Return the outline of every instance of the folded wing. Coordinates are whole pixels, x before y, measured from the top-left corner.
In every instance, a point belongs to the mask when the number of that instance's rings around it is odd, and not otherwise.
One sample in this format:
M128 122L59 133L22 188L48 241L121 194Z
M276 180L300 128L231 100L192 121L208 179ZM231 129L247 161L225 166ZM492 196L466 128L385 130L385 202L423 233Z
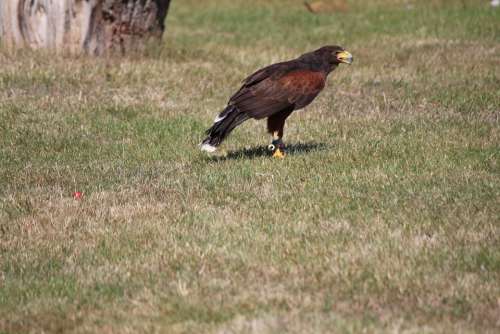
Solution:
M301 63L293 62L285 62L272 65L258 71L247 78L238 92L231 97L229 104L237 107L240 112L244 113L253 118L259 119L267 117L283 110L291 108L295 110L304 107L314 99L324 87L326 78L325 73L302 68Z

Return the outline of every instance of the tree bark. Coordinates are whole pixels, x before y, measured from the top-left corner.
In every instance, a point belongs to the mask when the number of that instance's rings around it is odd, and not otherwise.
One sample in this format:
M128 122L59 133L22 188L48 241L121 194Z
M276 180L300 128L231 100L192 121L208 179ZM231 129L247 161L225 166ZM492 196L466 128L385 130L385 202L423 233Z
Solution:
M0 42L9 47L19 47L46 48L75 53L83 52L95 55L99 55L112 51L118 51L122 53L132 50L141 49L150 38L161 38L165 27L164 22L169 8L170 0L0 0Z

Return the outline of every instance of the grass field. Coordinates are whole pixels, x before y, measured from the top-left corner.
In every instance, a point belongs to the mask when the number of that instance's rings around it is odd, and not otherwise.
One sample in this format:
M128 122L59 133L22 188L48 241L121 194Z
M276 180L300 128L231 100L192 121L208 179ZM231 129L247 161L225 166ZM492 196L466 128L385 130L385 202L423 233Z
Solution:
M301 1L202 1L173 1L163 44L150 47L146 57L130 56L121 60L60 56L34 51L0 52L0 333L126 333L149 332L176 333L323 333L394 332L417 333L499 333L500 324L500 11L489 8L488 1L421 1L409 8L403 1L376 1L364 8L358 0L347 13L314 15L305 11ZM353 66L341 66L330 76L327 88L311 106L289 117L284 138L290 150L285 160L270 159L264 148L270 141L263 122L249 121L234 131L215 158L207 156L197 149L203 133L245 76L261 66L294 57L325 44L342 44L356 58ZM71 196L76 190L84 193L79 201Z

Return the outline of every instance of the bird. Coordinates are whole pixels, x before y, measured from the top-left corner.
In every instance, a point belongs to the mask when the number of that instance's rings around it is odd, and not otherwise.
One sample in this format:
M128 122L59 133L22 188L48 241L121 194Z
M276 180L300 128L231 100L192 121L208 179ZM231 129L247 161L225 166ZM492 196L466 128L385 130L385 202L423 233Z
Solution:
M286 154L283 140L285 119L294 111L308 106L324 88L328 75L342 63L349 64L353 63L353 55L340 46L334 45L327 45L291 60L273 64L258 70L243 80L242 85L230 98L225 108L216 117L213 124L205 133L206 137L200 144L201 151L214 152L234 128L249 119L262 119L267 118L267 130L272 136L272 142L267 147L275 158L284 158Z

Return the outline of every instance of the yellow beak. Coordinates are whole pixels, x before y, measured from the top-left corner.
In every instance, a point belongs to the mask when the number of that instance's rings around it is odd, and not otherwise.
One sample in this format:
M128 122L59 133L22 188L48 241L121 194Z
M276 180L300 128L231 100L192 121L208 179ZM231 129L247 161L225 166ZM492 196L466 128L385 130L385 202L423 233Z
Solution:
M353 61L353 55L346 51L343 51L336 54L337 58L341 63L351 64Z

